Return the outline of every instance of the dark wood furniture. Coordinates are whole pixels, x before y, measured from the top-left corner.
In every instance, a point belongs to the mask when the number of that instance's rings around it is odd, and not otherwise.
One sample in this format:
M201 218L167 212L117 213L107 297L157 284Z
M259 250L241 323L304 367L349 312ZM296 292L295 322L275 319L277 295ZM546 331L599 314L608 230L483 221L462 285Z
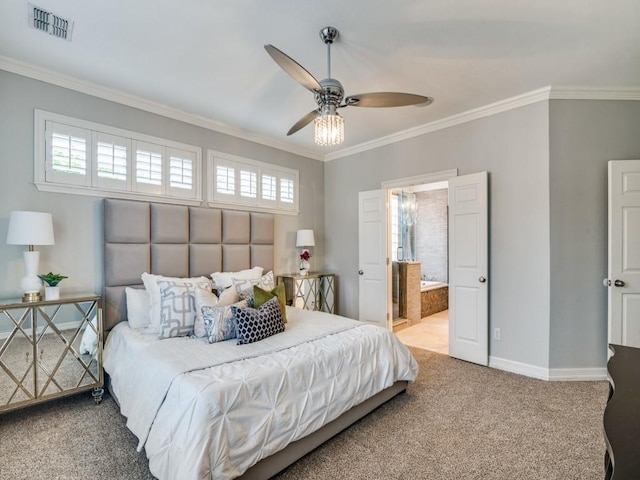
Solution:
M640 348L610 344L609 348L614 353L607 363L610 385L609 397L604 414L604 434L607 450L605 454L605 480L625 480L640 479Z

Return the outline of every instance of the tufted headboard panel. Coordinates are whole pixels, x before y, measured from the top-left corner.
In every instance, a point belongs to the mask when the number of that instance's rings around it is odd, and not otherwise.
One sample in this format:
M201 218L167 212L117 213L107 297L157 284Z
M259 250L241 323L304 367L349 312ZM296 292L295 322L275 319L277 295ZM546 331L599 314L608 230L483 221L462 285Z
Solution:
M142 286L141 277L142 272L178 277L208 276L216 271L235 271L260 266L266 271L273 269L274 249L274 219L272 214L185 206L112 199L104 199L104 320L106 332L126 318L125 287L130 286Z

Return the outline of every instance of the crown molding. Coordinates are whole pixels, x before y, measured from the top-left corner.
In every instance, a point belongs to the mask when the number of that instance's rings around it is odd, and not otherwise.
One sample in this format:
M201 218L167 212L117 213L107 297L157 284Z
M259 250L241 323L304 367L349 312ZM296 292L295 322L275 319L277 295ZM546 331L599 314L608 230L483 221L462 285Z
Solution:
M573 87L566 86L562 87L552 87L549 100L629 100L636 101L640 100L640 88L615 88L593 87Z
M589 87L556 87L548 86L496 102L409 129L389 135L345 149L324 155L324 161L330 161L419 136L453 126L542 101L555 100L640 100L640 88L611 88Z
M443 129L542 101L555 100L640 100L640 88L579 87L575 86L554 87L548 86L415 127L348 148L325 154L298 147L234 127L222 123L205 117L193 114L114 89L39 67L4 56L0 56L0 69L114 102L183 122L312 159L323 161L330 161L412 138Z
M218 122L202 116L191 114L175 108L107 87L13 59L9 57L0 56L0 69L13 73L107 100L183 122L253 142L305 157L317 160L323 160L323 154L298 147Z

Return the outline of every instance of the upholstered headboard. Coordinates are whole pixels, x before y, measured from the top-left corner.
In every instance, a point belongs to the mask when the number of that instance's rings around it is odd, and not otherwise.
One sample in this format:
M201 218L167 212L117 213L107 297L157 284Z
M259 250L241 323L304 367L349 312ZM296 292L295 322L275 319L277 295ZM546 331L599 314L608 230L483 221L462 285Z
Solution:
M236 271L261 266L267 271L273 269L274 249L274 219L272 214L152 203L124 200L104 199L104 320L106 332L126 318L125 286L142 286L141 277L142 272L178 277L208 276L216 271Z

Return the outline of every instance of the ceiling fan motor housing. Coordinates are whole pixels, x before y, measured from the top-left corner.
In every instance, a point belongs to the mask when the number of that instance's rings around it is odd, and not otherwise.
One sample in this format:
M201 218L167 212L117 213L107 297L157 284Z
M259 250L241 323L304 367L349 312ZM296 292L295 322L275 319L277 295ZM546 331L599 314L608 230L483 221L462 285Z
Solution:
M335 109L341 104L344 97L344 91L343 87L339 81L332 78L321 80L320 84L322 87L322 91L315 94L315 100L321 111L326 107L333 107L332 109L335 113Z

